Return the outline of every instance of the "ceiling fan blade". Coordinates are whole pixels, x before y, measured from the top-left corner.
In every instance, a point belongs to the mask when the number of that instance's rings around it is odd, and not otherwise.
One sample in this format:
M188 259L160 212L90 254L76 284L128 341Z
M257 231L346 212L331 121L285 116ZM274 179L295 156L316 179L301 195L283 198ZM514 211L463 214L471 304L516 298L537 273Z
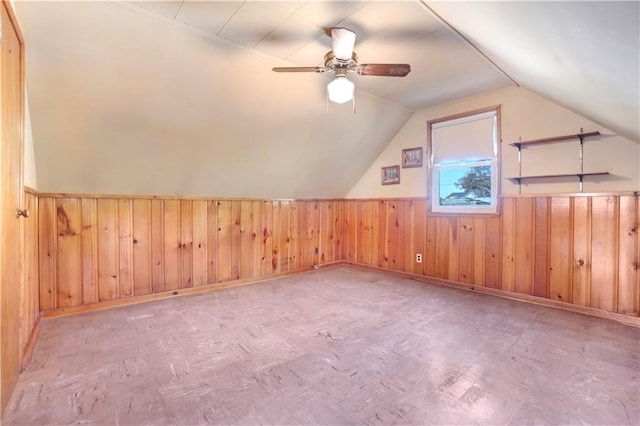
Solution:
M406 76L411 70L410 64L363 64L358 66L356 70L359 75L370 76L379 76L402 77Z
M335 58L342 61L349 61L352 57L355 42L356 34L348 29L342 28L333 28L331 32L332 42L332 48Z
M317 66L315 67L276 67L272 68L272 71L277 72L312 72L321 73L326 71L326 68Z

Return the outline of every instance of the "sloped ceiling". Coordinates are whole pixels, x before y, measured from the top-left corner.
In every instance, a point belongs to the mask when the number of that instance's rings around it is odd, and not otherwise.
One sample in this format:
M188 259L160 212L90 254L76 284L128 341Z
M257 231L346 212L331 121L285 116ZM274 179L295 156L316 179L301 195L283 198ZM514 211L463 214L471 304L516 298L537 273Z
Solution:
M562 97L562 104L631 138L639 134L628 113L638 114L638 38L627 37L635 24L631 18L621 27L608 22L590 27L588 37L566 37L567 27L526 27L528 41L540 37L540 43L525 47L545 63L559 54L547 52L549 36L573 62L588 56L592 41L599 47L625 45L605 55L621 80L609 91L599 87L600 107L585 104L593 98L593 92L583 93L585 85L575 74L557 73L558 83L568 94L556 91L550 83L537 83L536 74L545 82L554 70L531 68L528 61L517 67L523 27L493 16L513 8L508 3L463 5L459 3L303 1L261 2L97 2L17 1L16 8L27 46L26 74L39 187L41 191L251 197L343 197L415 110L513 85L514 80L546 96ZM356 114L350 105L326 104L327 75L272 73L272 66L319 65L331 45L325 29L335 26L347 27L357 32L356 49L361 63L390 62L411 63L412 71L406 78L352 77L356 85ZM593 58L585 64L573 64L569 69L591 70L588 75L602 76L606 66ZM550 19L545 13L565 14L572 6L556 11L532 4L544 12L530 15L539 20ZM436 15L461 23L451 28ZM595 20L597 10L581 18ZM502 41L490 44L497 31ZM604 35L614 42L595 42ZM508 39L508 53L501 51Z
M519 84L636 142L640 139L640 1L618 2L614 1L588 2L561 1L535 2L509 2L436 2L428 4L437 14L469 40Z

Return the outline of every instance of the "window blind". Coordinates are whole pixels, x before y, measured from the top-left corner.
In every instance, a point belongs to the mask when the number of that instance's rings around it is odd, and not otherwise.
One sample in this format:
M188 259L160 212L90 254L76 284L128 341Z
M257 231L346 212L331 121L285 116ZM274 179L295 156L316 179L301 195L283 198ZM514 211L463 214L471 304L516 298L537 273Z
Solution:
M491 159L497 157L496 126L496 112L490 112L432 124L432 164L447 162L487 159Z

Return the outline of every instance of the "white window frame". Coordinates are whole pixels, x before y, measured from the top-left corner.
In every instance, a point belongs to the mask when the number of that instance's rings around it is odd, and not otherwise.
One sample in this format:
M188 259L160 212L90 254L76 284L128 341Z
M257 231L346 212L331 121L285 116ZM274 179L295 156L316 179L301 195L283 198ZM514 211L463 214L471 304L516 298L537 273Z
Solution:
M500 131L500 106L495 106L488 108L433 120L428 122L428 171L427 175L429 180L428 184L431 212L449 214L467 214L494 215L499 213L498 195L500 191L499 183L500 169L499 155ZM486 117L488 113L494 113L493 158L473 160L464 160L446 163L434 163L433 134L433 126L450 122L466 122ZM440 171L453 168L481 166L484 165L491 165L491 190L490 205L440 205Z

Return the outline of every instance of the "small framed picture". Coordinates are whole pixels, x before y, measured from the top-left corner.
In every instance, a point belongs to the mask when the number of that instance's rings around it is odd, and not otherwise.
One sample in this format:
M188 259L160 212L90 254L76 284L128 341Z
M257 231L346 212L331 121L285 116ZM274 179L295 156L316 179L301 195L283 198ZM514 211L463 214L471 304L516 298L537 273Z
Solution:
M423 151L422 147L415 147L417 148L402 149L402 168L415 168L422 167L423 163Z
M381 168L381 181L382 185L400 184L400 168L399 164L394 166L384 167Z

